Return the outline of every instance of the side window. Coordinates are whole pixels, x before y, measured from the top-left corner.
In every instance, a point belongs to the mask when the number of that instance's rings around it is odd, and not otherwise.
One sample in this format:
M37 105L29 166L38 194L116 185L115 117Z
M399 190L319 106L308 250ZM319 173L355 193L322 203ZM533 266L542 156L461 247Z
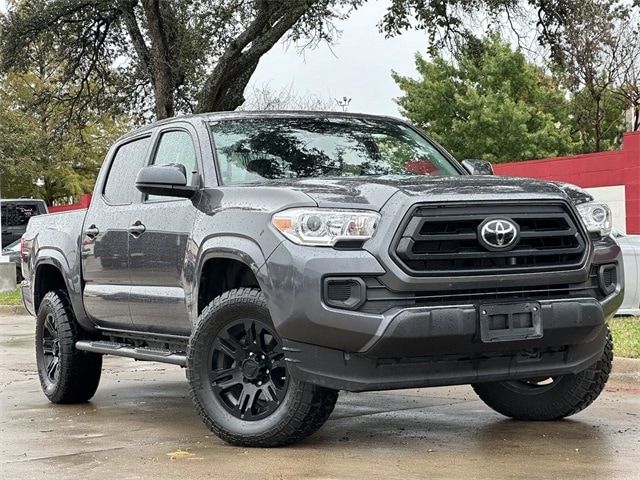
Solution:
M137 192L135 185L135 180L139 171L144 165L150 138L146 137L125 144L119 147L112 162L104 189L103 194L105 198L109 203L116 204L129 204L133 202Z
M152 164L156 165L177 164L183 164L187 173L187 181L190 186L192 173L196 171L197 159L193 143L190 135L184 131L169 131L161 135L159 145Z
M158 146L152 164L155 165L180 164L184 166L187 176L187 184L192 185L192 175L197 169L197 158L191 137L186 131L169 131L161 134ZM167 201L168 197L148 195L147 201Z
M30 218L40 213L37 205L25 203L6 203L1 206L2 225L6 227L26 226Z

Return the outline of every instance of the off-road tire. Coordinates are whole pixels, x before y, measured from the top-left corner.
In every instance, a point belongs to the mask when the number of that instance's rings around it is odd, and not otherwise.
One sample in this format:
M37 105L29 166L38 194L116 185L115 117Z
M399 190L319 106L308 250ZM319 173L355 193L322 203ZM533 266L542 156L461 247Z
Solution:
M241 288L228 291L215 298L201 313L189 343L187 351L187 366L186 371L190 389L190 394L198 413L208 428L220 438L233 445L248 447L274 447L293 443L301 440L317 431L329 417L335 406L338 395L337 391L306 383L289 376L287 389L282 401L273 412L263 419L248 421L231 415L221 403L220 399L213 392L208 372L210 359L209 355L216 336L228 325L235 321L248 317L256 319L273 329L273 325L263 293L259 289Z
M62 404L81 403L85 402L92 398L96 391L100 381L102 364L102 355L75 349L76 341L82 339L82 332L77 324L66 292L59 290L47 293L42 300L37 313L35 338L36 356L39 377L43 392L52 403ZM45 348L43 343L47 330L45 325L46 321L51 322L57 336L57 363L54 381L50 377L46 367L52 363L46 363Z
M607 335L604 350L600 358L593 364L582 372L556 377L553 382L547 386L542 386L527 388L523 382L500 382L472 384L473 388L480 398L491 408L501 414L518 420L539 421L545 421L558 420L578 413L593 403L603 390L611 371L613 356L613 344L610 332L607 326Z

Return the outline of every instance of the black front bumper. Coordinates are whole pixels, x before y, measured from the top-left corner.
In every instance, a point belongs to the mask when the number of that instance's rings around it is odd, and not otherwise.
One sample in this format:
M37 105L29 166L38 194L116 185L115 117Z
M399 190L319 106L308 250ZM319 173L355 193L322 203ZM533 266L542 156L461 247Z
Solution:
M593 298L540 301L542 334L539 338L511 341L483 342L480 333L480 315L475 305L409 308L397 315L381 337L364 353L352 353L320 346L285 340L286 356L291 374L302 380L333 389L355 391L381 390L487 382L562 375L581 371L597 360L602 353L607 335L606 316L602 304Z

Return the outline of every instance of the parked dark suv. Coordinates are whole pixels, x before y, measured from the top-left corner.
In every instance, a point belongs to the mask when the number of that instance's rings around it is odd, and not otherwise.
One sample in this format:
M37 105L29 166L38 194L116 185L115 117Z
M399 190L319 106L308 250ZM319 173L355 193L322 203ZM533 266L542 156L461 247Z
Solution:
M575 186L491 175L491 165L480 161L457 162L441 147L406 122L384 117L325 113L254 113L240 112L176 118L140 128L117 141L106 157L88 211L32 218L24 237L23 296L26 308L36 316L36 348L38 369L45 394L55 404L90 400L99 384L102 353L182 365L186 371L196 409L212 432L234 445L271 446L297 441L317 430L329 417L341 390L362 391L470 383L488 405L504 415L524 420L553 420L571 415L588 406L601 393L611 369L612 345L607 322L621 303L623 272L619 248L610 235L610 209Z

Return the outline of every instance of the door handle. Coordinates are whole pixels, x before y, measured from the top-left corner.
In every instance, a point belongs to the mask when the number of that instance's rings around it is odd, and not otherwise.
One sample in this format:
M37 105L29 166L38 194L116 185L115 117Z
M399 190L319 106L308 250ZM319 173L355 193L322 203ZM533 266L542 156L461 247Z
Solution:
M96 237L99 233L99 229L97 228L95 224L92 225L84 230L84 234L88 237L92 239Z
M128 228L128 230L129 234L136 238L140 236L146 229L144 225L143 225L141 221L137 221L132 225Z

